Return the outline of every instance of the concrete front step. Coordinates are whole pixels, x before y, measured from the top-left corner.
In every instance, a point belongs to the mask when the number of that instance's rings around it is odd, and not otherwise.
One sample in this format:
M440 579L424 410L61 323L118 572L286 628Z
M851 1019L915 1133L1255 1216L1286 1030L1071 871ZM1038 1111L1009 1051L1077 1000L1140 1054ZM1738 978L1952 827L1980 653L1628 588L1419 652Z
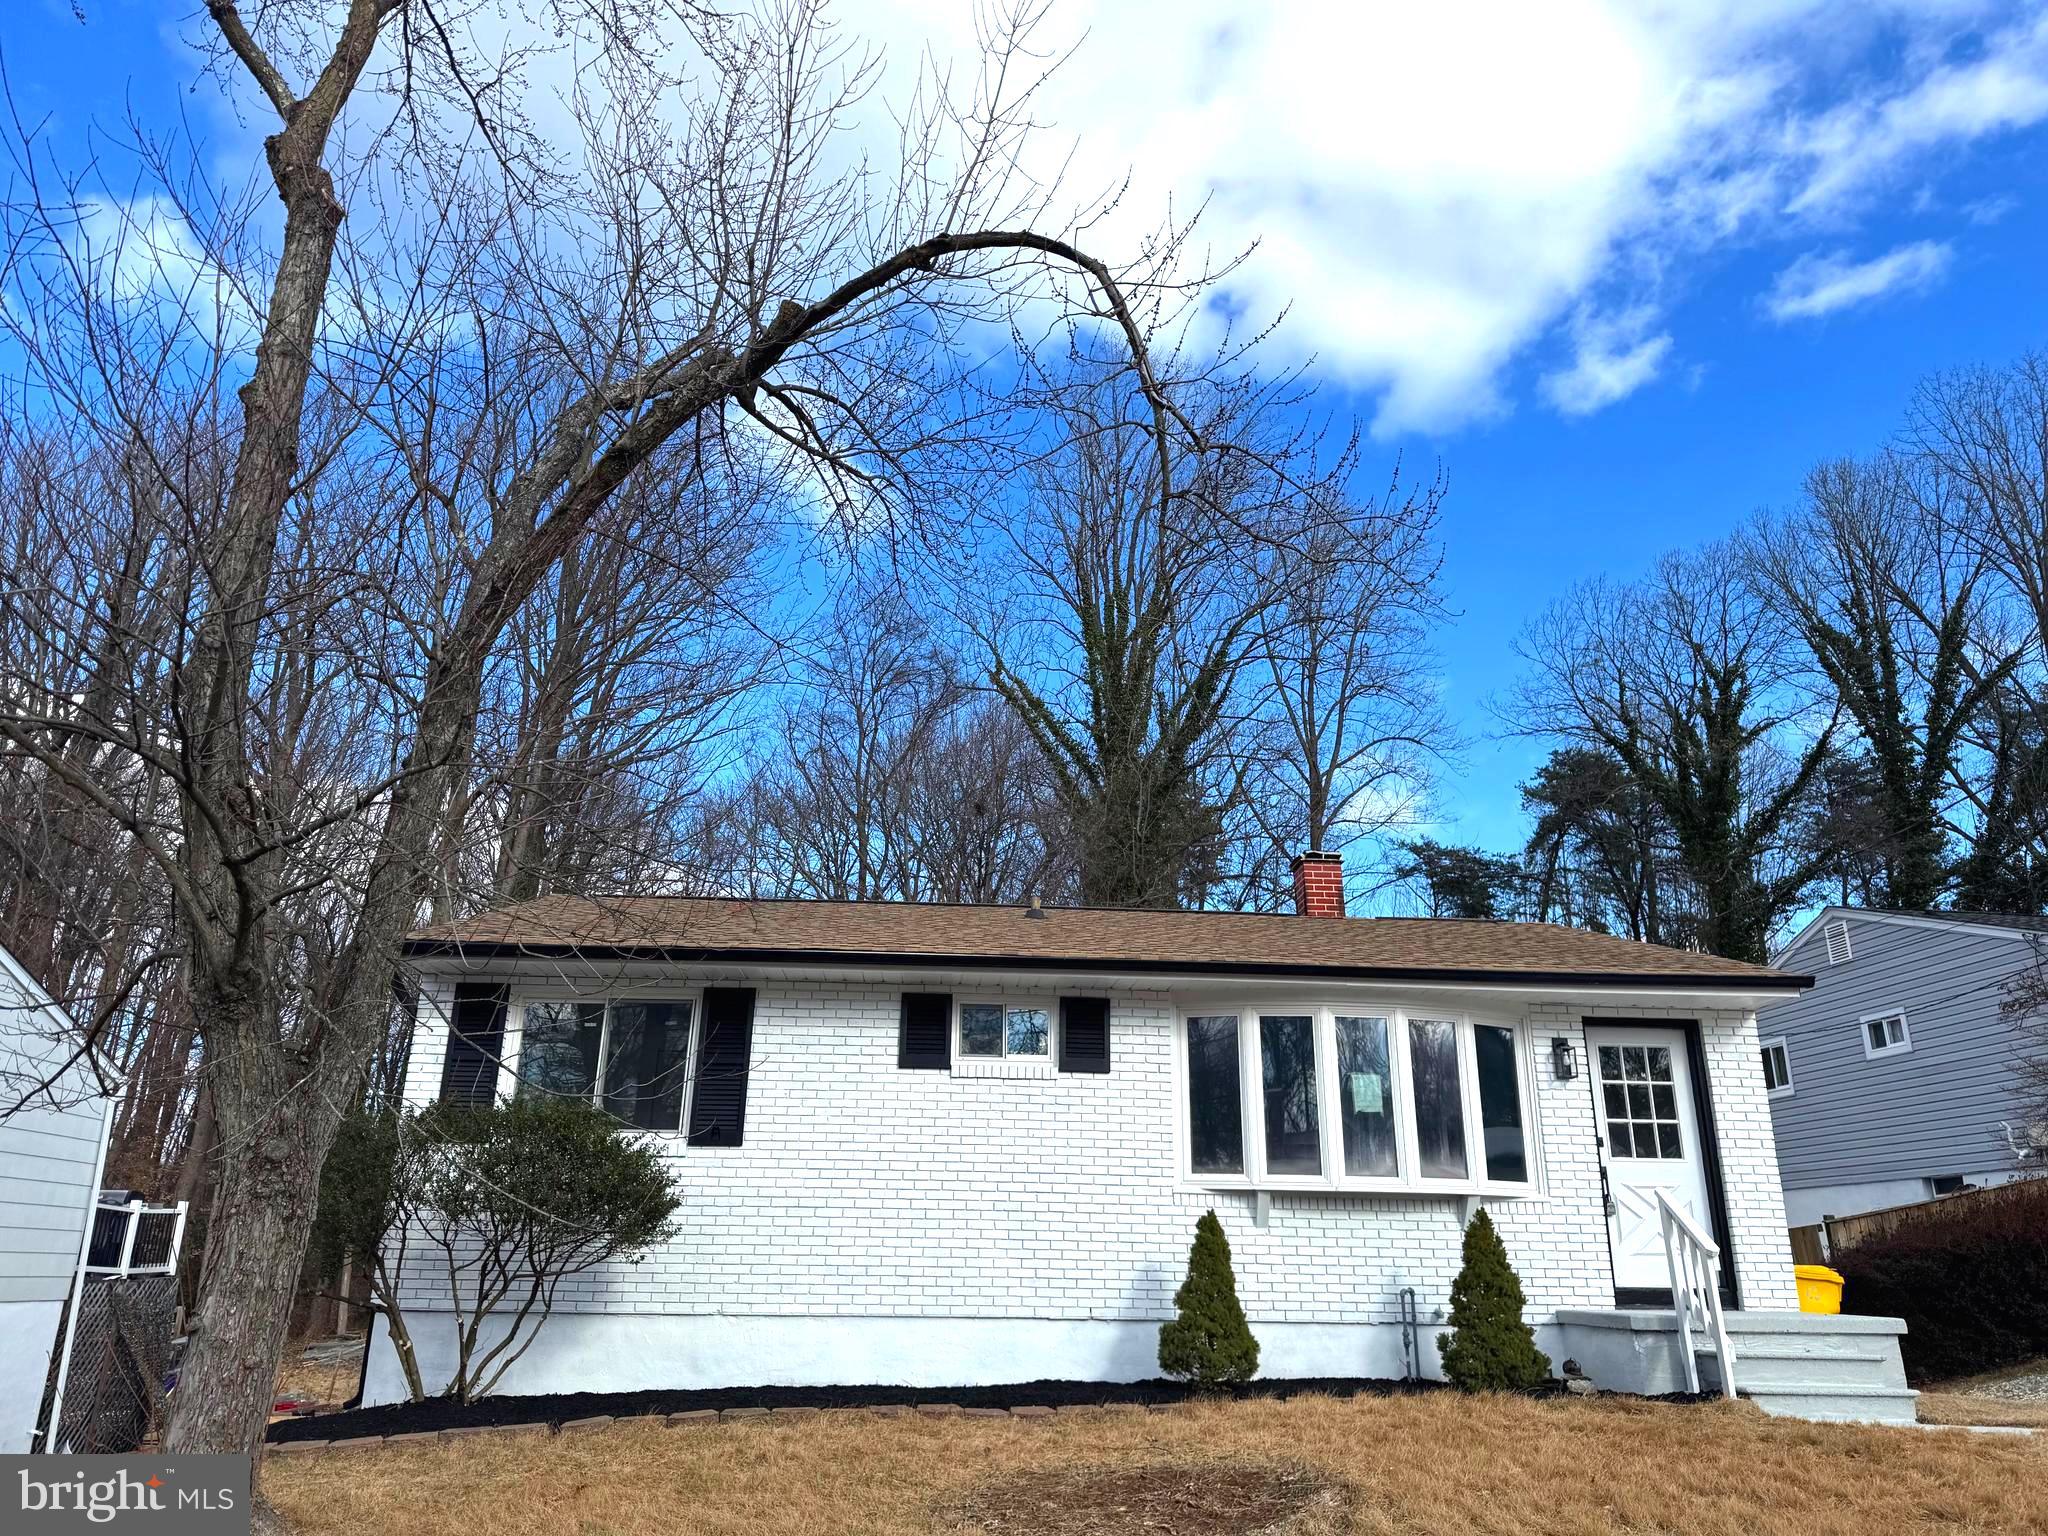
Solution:
M1742 1382L1742 1366L1738 1359L1737 1373L1741 1396L1750 1399L1768 1414L1820 1421L1907 1424L1916 1423L1917 1392L1907 1387L1862 1386L1784 1386L1753 1388Z
M1817 1419L1893 1423L1912 1423L1916 1396L1906 1385L1897 1341L1905 1326L1897 1319L1773 1312L1726 1313L1737 1389L1769 1413ZM1683 1389L1684 1351L1672 1312L1636 1309L1561 1309L1556 1316L1561 1342L1598 1386L1654 1394ZM1711 1391L1721 1383L1720 1366L1703 1327L1694 1329L1695 1356L1701 1388Z
M1731 1340L1736 1360L1735 1374L1739 1388L1828 1387L1866 1386L1899 1388L1907 1385L1897 1349L1864 1348L1842 1340L1834 1350L1817 1349L1805 1340L1796 1349L1752 1339ZM1699 1350L1703 1381L1708 1375L1718 1384L1721 1376L1712 1350Z

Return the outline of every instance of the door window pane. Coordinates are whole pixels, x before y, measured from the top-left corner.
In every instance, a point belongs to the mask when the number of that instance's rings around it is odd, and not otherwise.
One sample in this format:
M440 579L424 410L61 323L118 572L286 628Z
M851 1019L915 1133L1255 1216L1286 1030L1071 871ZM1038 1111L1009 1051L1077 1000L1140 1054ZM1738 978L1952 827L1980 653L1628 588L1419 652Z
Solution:
M1007 1054L1014 1056L1046 1056L1049 1050L1050 1022L1048 1010L1034 1007L1013 1007L1007 1011Z
M1456 1029L1451 1021L1415 1019L1409 1023L1411 1067L1415 1097L1420 1175L1425 1178L1465 1178L1468 1172Z
M1241 1174L1244 1170L1242 1122L1241 1069L1238 1041L1238 1019L1233 1016L1199 1016L1187 1020L1191 1159L1194 1172Z
M1003 1053L1004 1012L1000 1004L961 1004L960 1013L960 1048L962 1056L999 1057Z
M605 1007L598 1003L550 1002L526 1006L517 1067L521 1094L590 1099L595 1090Z
M1320 1174L1321 1166L1314 1051L1314 1020L1306 1016L1265 1016L1260 1019L1260 1030L1267 1171L1274 1174Z
M649 1001L613 1004L605 1048L604 1108L629 1124L649 1130L680 1130L685 1088L687 1084L691 1005L688 1001Z
M1339 1097L1345 1173L1357 1176L1393 1177L1397 1171L1396 1149L1387 1019L1376 1017L1339 1017L1335 1019Z
M1602 1098L1611 1155L1618 1158L1677 1159L1684 1155L1671 1048L1665 1046L1600 1047L1598 1055Z
M1487 1178L1525 1183L1528 1178L1526 1148L1518 1082L1518 1061L1513 1031L1493 1026L1474 1026L1474 1041Z

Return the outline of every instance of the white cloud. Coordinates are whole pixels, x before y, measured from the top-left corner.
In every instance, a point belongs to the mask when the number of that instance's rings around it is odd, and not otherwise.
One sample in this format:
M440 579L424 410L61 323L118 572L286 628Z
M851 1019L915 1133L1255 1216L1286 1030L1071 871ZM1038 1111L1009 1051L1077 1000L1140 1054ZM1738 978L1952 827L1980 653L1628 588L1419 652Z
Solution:
M1545 375L1540 383L1544 396L1558 410L1569 417L1590 414L1622 399L1658 378L1673 343L1669 333L1645 334L1654 319L1654 310L1640 306L1615 317L1597 317L1581 311L1570 324L1575 350L1571 366Z
M1925 240L1900 246L1868 261L1854 262L1841 252L1805 254L1778 274L1763 302L1767 314L1779 322L1820 317L1901 291L1915 291L1933 285L1949 267L1953 253L1949 245Z
M1942 145L1969 142L1989 134L2035 125L2048 118L2048 10L1990 33L1979 54L1959 62L1938 64L1902 87L1852 98L1792 127L1787 136L1794 153L1811 164L1806 183L1788 205L1794 213L1832 208L1882 182L1898 165Z
M1259 247L1232 282L1233 310L1258 319L1292 306L1278 343L1331 377L1378 392L1380 430L1440 430L1503 408L1507 365L1584 311L1656 309L1686 284L1693 264L1714 246L1852 226L1881 190L1944 170L1954 148L2048 116L2048 11L2020 22L1992 0L1904 0L1851 10L1813 0L1559 0L1549 5L1275 6L1250 9L1222 0L1068 0L1051 11L1052 47L1084 39L1038 105L1075 188L1110 188L1131 173L1121 224L1096 231L1096 242L1129 242L1170 196L1180 210L1206 199L1203 235L1218 254ZM942 58L965 41L958 0L858 0L843 13L850 30L883 40L898 72L933 45ZM1627 346L1594 347L1541 388L1562 409L1591 409L1655 377L1668 352L1648 319Z
M1025 164L1043 177L1060 173L1076 200L1131 184L1087 240L1111 258L1136 250L1167 208L1205 207L1200 238L1221 260L1256 245L1220 307L1254 326L1287 309L1272 355L1374 394L1380 432L1440 431L1507 409L1510 367L1536 348L1569 343L1574 360L1537 385L1553 409L1586 413L1656 381L1684 340L1659 325L1704 262L1729 245L1786 241L1837 244L1940 180L1975 142L2048 123L2048 0L1879 0L1855 8L1823 0L1554 0L1539 6L1444 0L1425 5L1243 5L1241 0L1051 0L1037 58L1073 51L1031 107L1047 126ZM843 0L834 13L842 37L885 50L881 85L845 123L844 156L886 166L898 145L892 111L926 61L964 81L982 8L950 0ZM529 103L539 123L567 125L558 78Z
M2008 194L2001 194L1972 201L1964 205L1962 212L1973 225L1988 226L1997 224L2020 206L2018 198Z

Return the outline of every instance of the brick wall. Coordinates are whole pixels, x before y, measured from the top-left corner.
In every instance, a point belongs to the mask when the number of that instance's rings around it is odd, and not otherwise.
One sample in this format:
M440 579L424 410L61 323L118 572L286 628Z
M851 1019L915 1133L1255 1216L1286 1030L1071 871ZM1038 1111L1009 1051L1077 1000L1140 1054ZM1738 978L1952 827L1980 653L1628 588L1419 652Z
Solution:
M675 1240L644 1260L571 1279L559 1310L691 1314L1154 1320L1170 1314L1197 1216L1215 1207L1233 1244L1240 1293L1251 1319L1310 1323L1395 1322L1402 1287L1415 1286L1423 1322L1448 1301L1466 1202L1454 1197L1275 1194L1262 1228L1251 1195L1184 1189L1176 1168L1171 1000L1166 994L1130 989L1114 996L1112 1071L1106 1075L974 1076L896 1068L898 986L843 982L763 982L758 994L744 1147L690 1149L667 1137L682 1197ZM1587 1079L1557 1082L1543 1047L1534 1083L1547 1194L1532 1199L1485 1197L1527 1289L1532 1320L1563 1306L1610 1306L1612 1295ZM1793 1304L1767 1104L1757 1077L1754 1023L1745 1014L1684 1012L1704 1024L1745 1305ZM431 984L423 995L408 1081L408 1100L423 1104L438 1092L449 988ZM1554 1033L1579 1040L1580 1007L1540 1004L1525 1010L1541 1048ZM407 1278L408 1299L431 1306L435 1283L424 1270Z

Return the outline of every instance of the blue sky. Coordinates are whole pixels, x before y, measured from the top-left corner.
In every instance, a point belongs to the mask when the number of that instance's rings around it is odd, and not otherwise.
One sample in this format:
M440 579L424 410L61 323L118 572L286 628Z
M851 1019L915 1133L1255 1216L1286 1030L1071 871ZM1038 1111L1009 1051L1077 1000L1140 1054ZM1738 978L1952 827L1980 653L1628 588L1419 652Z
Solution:
M1444 585L1456 618L1440 636L1444 697L1470 744L1442 799L1440 835L1508 848L1522 833L1516 787L1545 749L1501 736L1484 703L1514 681L1513 639L1529 617L1580 578L1640 573L1662 550L1722 535L1758 508L1787 503L1816 459L1871 451L1895 429L1917 379L1934 370L2005 361L2048 337L2048 6L1960 0L1825 6L1804 1L1294 6L1054 0L1050 42L1073 50L1039 109L1080 192L1131 176L1130 209L1208 205L1203 231L1220 253L1259 243L1229 297L1251 315L1292 306L1275 358L1311 362L1323 401L1372 423L1374 477L1393 456L1449 470ZM16 109L75 154L90 120L117 129L127 110L165 130L185 116L232 167L255 145L177 37L201 29L144 0L63 0L14 0L0 28ZM885 91L903 86L920 57L959 58L972 45L971 8L955 0L846 0L844 21L888 50Z

